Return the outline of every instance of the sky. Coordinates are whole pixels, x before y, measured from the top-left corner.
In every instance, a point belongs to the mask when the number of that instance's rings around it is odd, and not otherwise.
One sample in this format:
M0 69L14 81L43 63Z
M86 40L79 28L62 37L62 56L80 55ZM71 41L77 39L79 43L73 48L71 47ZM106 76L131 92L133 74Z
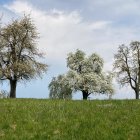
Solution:
M124 44L129 45L130 41L140 40L140 0L74 0L0 0L0 12L3 16L2 23L7 24L13 19L21 17L25 14L30 14L40 34L40 38L38 41L38 46L39 50L45 52L45 61L49 66L47 74L41 79L33 80L29 82L25 83L19 83L17 89L17 98L48 98L49 94L48 85L53 77L64 73L68 70L66 64L66 57L69 52L73 52L77 49L84 51L88 55L95 52L99 54L104 60L104 71L108 71L112 69L113 59L114 61L114 55L117 51L119 45ZM128 87L120 88L120 86L114 81L115 94L111 97L114 99L129 99L135 97L133 91ZM104 95L95 95L90 97L93 99L108 99L108 96ZM81 93L74 93L73 96L74 99L82 99ZM0 88L9 90L9 83L4 83Z

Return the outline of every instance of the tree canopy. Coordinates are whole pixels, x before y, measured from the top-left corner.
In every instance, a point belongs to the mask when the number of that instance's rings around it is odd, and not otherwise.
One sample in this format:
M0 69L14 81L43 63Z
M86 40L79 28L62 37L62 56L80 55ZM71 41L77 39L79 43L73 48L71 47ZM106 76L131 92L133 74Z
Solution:
M136 97L136 99L139 99L140 85L140 42L138 41L134 41L130 43L130 45L126 46L128 45L123 44L119 46L118 51L115 55L114 58L115 59L114 64L114 72L115 72L117 77L117 81L123 86L126 85L130 85L130 87L134 90Z
M9 24L2 27L0 31L0 79L3 80L9 80L10 82L10 97L15 98L16 96L16 90L17 82L24 80L29 80L35 78L39 76L39 78L44 71L45 73L47 69L47 65L44 63L39 62L39 59L43 57L43 54L39 52L38 48L37 47L37 39L39 38L36 27L33 22L30 16L25 16L20 19L16 20L14 20Z
M62 85L64 84L68 85L69 88L71 88L72 92L79 91L81 91L83 95L83 99L87 99L90 94L95 93L103 93L101 94L107 93L112 94L113 92L112 82L112 78L110 74L104 74L106 73L102 71L103 67L103 63L104 63L102 58L100 58L98 54L94 53L87 57L86 56L84 52L80 50L78 50L74 53L69 53L67 59L67 65L69 69L69 70L65 75L66 78L63 80ZM58 93L59 94L60 94L59 90Z
M72 90L69 84L69 79L64 75L59 75L58 77L54 77L49 85L50 93L49 95L51 99L72 99Z
M74 53L69 53L67 59L67 65L70 70L67 75L70 79L70 83L72 87L75 91L81 91L83 95L83 99L87 99L88 96L93 93L106 93L113 94L112 79L111 75L108 74L108 75L103 72L103 60L98 54L94 53L92 54L88 57L86 57L84 52L80 50L78 50Z

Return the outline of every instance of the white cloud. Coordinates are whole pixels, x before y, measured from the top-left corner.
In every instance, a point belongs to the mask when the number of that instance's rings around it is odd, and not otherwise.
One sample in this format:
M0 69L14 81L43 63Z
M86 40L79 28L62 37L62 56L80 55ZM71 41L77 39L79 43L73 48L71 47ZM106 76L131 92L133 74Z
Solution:
M80 48L86 51L89 47L92 50L94 50L95 46L94 46L96 38L93 38L98 30L104 29L111 23L108 21L104 21L88 22L84 21L80 15L77 11L73 11L70 13L66 13L65 11L61 11L56 9L51 9L48 11L41 11L35 8L30 4L26 2L19 1L15 1L10 5L5 5L6 8L16 13L17 14L30 13L34 20L40 33L41 38L40 39L40 47L46 50L48 55L49 59L55 59L55 63L57 61L56 60L64 58L65 59L67 53L71 51L73 51L77 48Z
M16 0L18 1L12 1L14 2L10 5L4 5L4 7L10 10L15 12L16 13L23 12L24 14L25 11L29 13L31 12L33 8L29 3L20 1Z
M115 51L119 44L124 43L128 41L134 40L139 38L139 35L137 35L137 29L125 27L118 27L114 28L112 25L113 21L103 21L105 20L97 21L85 21L82 17L79 12L75 11L70 12L68 13L62 10L61 11L56 9L51 9L47 11L43 11L39 10L29 3L28 2L16 0L12 4L3 6L14 13L20 15L24 13L30 13L34 20L40 33L41 38L40 39L39 43L39 47L47 51L48 57L47 55L48 58L56 61L56 60L60 59L65 58L67 53L71 51L73 51L77 48L83 49L85 51L90 53L95 51L101 55L106 59L106 61L110 60L113 55L114 49ZM105 4L101 1L96 1L96 4L104 5ZM110 0L106 2L111 4ZM110 52L110 54L107 53Z
M90 29L92 30L103 29L107 26L109 26L107 25L112 23L109 21L99 21L95 22L97 21L94 22L89 24Z
M61 11L56 9L51 9L47 11L42 11L37 9L32 5L29 3L21 1L16 0L10 5L5 5L6 8L19 15L23 15L24 11L26 13L30 13L36 24L40 34L39 47L41 50L46 51L47 55L48 63L50 63L50 65L56 65L56 61L58 63L65 63L65 59L68 53L72 51L74 51L78 48L83 50L87 52L89 54L93 52L97 52L98 53L105 59L106 65L106 67L109 63L111 65L113 58L113 54L116 50L119 44L125 43L130 41L133 40L139 39L140 35L136 34L140 31L138 30L133 28L123 27L118 27L114 28L112 25L113 21L85 21L79 12L75 11L69 12L69 13L62 10ZM108 66L110 70L111 66L110 67Z

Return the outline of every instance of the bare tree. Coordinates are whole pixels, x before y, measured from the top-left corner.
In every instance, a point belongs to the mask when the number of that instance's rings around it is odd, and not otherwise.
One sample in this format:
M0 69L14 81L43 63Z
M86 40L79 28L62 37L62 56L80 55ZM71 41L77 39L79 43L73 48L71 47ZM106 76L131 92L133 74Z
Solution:
M36 41L38 38L38 34L36 28L31 19L30 16L25 16L19 20L14 20L9 24L1 28L0 35L0 79L3 80L9 80L10 82L10 97L12 98L16 98L16 92L17 82L21 81L22 80L29 80L33 78L35 78L42 75L42 73L47 71L47 65L38 61L42 56L43 58L43 54L39 52L36 45Z
M115 57L114 67L114 71L116 74L118 82L123 86L126 85L130 85L132 89L133 89L135 93L136 99L139 99L140 85L140 42L138 41L132 41L129 46L127 46L123 44L120 47L119 45L118 52L115 54L114 59Z

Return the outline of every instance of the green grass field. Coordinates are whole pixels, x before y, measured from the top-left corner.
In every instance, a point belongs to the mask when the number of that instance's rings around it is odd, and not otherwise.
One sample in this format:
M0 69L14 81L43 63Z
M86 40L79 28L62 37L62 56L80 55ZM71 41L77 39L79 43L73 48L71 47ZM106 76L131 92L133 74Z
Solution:
M140 100L123 100L118 101L114 100L102 101L73 101L51 100L46 100L24 99L0 99L0 140L61 140L140 140Z

